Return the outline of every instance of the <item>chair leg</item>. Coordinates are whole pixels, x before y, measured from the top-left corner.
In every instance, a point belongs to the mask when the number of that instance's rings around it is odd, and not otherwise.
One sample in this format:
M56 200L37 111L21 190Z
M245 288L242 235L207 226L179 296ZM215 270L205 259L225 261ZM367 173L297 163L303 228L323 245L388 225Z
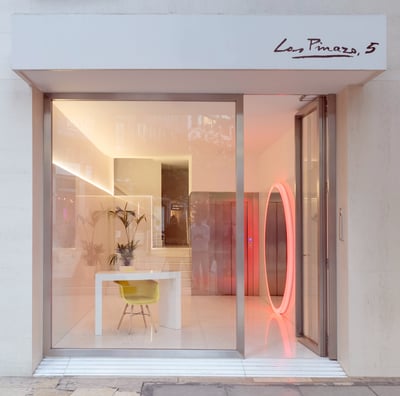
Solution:
M141 313L144 321L145 327L146 329L147 327L147 323L145 317L145 313L143 307L143 305L140 305Z
M134 307L132 304L130 307L130 327L128 333L129 334L131 334L133 331L133 321L134 311Z
M125 315L126 315L126 311L128 307L128 304L125 305L125 306L118 325L117 328L117 330L119 330L122 323L122 321Z
M150 323L156 334L157 332L157 328L154 324L152 315L148 305L146 305L146 310L147 308L148 315L150 319Z
M119 321L117 328L119 330L121 326L123 319L125 315L129 315L130 317L130 326L128 334L131 334L133 327L133 316L139 314L139 312L135 313L134 310L134 305L131 305L127 303L125 306ZM149 316L150 320L151 327L153 328L155 332L157 332L157 328L154 324L152 315L148 305L147 304L145 305L147 312L146 314L143 307L143 305L140 305L140 312L143 318L144 323L146 329L147 327L146 315ZM130 312L128 312L129 310L129 305L130 307Z

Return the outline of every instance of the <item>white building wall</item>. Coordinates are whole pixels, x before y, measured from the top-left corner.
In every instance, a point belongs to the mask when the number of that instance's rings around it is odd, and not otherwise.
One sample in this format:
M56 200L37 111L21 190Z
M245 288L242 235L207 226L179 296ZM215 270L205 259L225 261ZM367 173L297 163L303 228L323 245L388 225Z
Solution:
M347 145L348 121L349 116L347 109L349 100L348 97L348 89L337 95L337 132L337 138L336 142L337 146L336 166L337 178L337 209L342 211L343 222L337 222L338 230L338 237L340 231L341 240L337 241L337 304L338 308L337 313L337 320L338 326L337 331L338 353L338 359L348 373L350 365L349 360L351 355L349 353L349 311L348 296L349 292L348 269L348 243L349 245L347 221L348 201L347 197L348 191L347 187L348 173L348 149Z
M338 330L339 360L348 373L355 376L399 376L398 358L400 351L398 332L400 316L400 307L396 302L400 297L400 290L396 285L400 276L399 260L400 256L400 236L398 229L400 218L400 184L398 174L400 159L398 152L400 145L398 126L400 121L399 106L400 87L399 26L399 4L392 2L391 6L379 11L388 14L388 70L362 87L350 87L338 96L338 154L337 163L338 185L338 208L343 208L343 241L338 240Z
M400 25L400 2L396 0L329 1L311 0L304 2L289 0L284 2L249 0L213 0L198 2L163 0L156 2L142 2L98 0L90 3L79 0L69 1L14 0L0 2L0 128L1 134L0 179L2 183L0 237L1 256L0 263L0 311L2 318L0 329L0 375L29 375L38 360L41 344L39 319L35 315L40 312L41 296L37 288L37 275L32 275L32 93L28 85L13 74L9 67L10 39L10 15L15 12L34 13L96 13L267 14L343 14L382 13L388 15L389 70L376 80L361 88L350 88L339 97L340 120L339 125L340 146L348 149L338 156L347 155L339 167L339 206L345 208L345 242L339 242L338 270L339 358L349 375L399 376L398 361L400 346L398 341L400 288L398 288L400 251L398 226L400 218L399 178L395 171L400 168L400 156L395 154L399 144L398 127L399 123L400 67L399 47Z
M43 114L44 110L43 103L43 94L36 89L32 89L32 137L34 142L32 152L32 193L33 197L32 202L32 277L31 281L32 287L32 295L31 299L32 313L32 357L31 362L27 361L27 367L31 366L30 370L33 371L40 362L42 358L43 350L43 329L44 325L43 312L43 261L44 244L43 235L43 220L44 212L43 189L42 190L43 180Z
M1 185L0 204L1 217L0 228L0 313L1 317L0 336L0 375L27 374L32 373L32 226L32 94L30 88L9 69L9 55L11 47L9 16L15 6L9 2L1 2L0 9L0 134L1 138L0 149L0 181Z
M400 325L399 289L397 285L400 275L399 261L400 255L400 234L397 227L400 222L400 184L398 174L400 166L400 158L397 152L400 146L400 137L398 131L400 116L398 110L400 87L400 81L388 80L384 76L361 87L350 87L344 95L347 99L347 123L345 132L340 131L342 137L346 136L341 142L348 168L339 177L339 183L347 194L339 192L339 207L343 207L345 223L344 241L339 241L339 298L343 304L339 312L340 353L347 371L353 375L399 376L398 357L400 353L397 331Z

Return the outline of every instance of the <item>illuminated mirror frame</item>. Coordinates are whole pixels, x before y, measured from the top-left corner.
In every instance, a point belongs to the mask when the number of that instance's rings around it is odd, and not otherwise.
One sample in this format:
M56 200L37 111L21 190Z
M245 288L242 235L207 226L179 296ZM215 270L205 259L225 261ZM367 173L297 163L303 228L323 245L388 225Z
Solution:
M265 208L264 229L264 267L267 293L268 299L272 308L276 313L281 314L285 313L287 311L292 295L295 271L294 268L294 254L295 250L294 241L294 226L292 210L292 202L290 199L288 189L283 183L275 183L269 190L268 196ZM274 190L278 190L282 199L286 228L287 250L287 266L284 292L280 306L276 307L273 302L270 293L268 282L268 277L266 267L267 264L266 259L266 248L265 244L268 206L270 201L271 195Z

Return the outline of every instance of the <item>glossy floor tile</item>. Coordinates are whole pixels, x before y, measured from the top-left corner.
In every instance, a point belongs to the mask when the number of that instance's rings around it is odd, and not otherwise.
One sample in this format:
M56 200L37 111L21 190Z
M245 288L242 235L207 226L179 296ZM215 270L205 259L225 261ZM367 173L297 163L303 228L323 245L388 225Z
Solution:
M126 317L123 321L120 330L116 330L123 308L124 304L119 296L109 295L104 298L103 329L103 336L94 336L94 312L93 307L81 317L81 319L54 344L54 348L112 348L169 349L232 350L236 349L235 326L236 309L235 296L183 296L182 305L182 328L178 330L157 326L157 333L150 326L146 328L140 315L133 317L131 332L130 318ZM245 324L245 344L246 358L315 358L318 356L296 341L293 323L288 318L274 313L266 301L260 297L247 297L245 304L246 319ZM158 308L155 304L151 309L155 322L158 322Z

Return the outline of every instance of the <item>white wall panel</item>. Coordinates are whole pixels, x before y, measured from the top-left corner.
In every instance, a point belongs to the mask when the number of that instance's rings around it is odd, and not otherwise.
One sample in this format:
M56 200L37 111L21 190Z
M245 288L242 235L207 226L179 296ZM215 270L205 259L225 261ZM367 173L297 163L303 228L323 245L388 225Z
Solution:
M337 314L338 328L338 359L341 363L346 371L348 371L349 365L349 303L348 298L349 292L348 269L348 248L349 244L348 239L348 201L347 197L348 191L348 165L347 160L348 156L347 147L347 136L349 128L348 123L348 114L347 110L348 104L348 90L345 90L337 96L337 142L336 140L337 148L336 168L337 174L337 217L340 209L343 216L339 224L339 217L337 220L337 229L340 230L341 239L337 241L337 304L338 310Z
M31 0L28 8L30 12L35 13L39 12L48 13L62 12L67 13L85 12L102 13L117 13L121 12L128 13L151 13L172 14L176 13L183 14L251 14L255 13L270 14L306 14L317 15L323 13L342 14L351 13L380 13L389 8L394 12L400 12L400 4L395 0L388 0L384 2L371 0L338 0L334 2L330 1L310 0L301 3L297 0L287 0L280 2L273 0L266 0L261 2L257 0L206 0L199 2L189 2L185 0L160 0L149 2L144 0L138 1L122 0L110 2L106 0L99 0L90 4L77 0L67 2L44 2L40 0Z
M212 15L72 15L16 15L13 19L13 40L12 67L16 70L50 70L55 69L94 70L115 69L196 70L200 69L213 70L380 70L386 69L386 17L382 15L322 15L318 16Z
M0 263L0 309L3 324L0 328L0 374L5 375L27 375L31 374L32 310L32 197L31 150L32 146L31 127L32 110L30 89L22 81L2 79L0 83L0 131L1 136L0 175L1 184L0 207L2 218L0 225L0 244L2 253Z

